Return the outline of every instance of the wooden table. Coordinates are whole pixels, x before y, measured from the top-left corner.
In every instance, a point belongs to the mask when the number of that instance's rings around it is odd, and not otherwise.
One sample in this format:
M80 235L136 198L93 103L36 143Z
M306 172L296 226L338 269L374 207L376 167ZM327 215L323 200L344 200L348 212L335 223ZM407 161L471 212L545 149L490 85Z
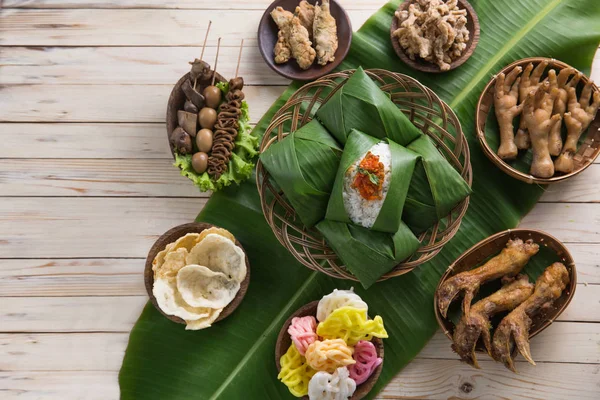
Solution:
M173 167L165 137L164 118L167 98L175 81L186 71L186 62L197 56L208 20L214 21L206 59L213 60L217 36L224 37L218 70L227 77L234 73L240 38L247 39L241 72L249 85L246 89L253 122L261 116L289 82L269 71L257 51L255 35L258 21L270 0L105 0L5 0L0 18L0 133L0 398L5 399L118 399L117 376L130 331L147 299L142 280L145 255L156 238L170 227L193 220L207 200ZM532 342L532 351L539 365L532 367L519 359L517 376L492 361L481 361L484 370L478 371L458 362L449 348L449 342L439 331L414 361L381 393L381 398L578 398L600 398L600 191L600 163L569 182L552 186L521 225L546 230L567 243L579 267L578 286L574 301L560 319ZM343 0L356 30L384 1ZM595 78L600 79L600 63L596 63Z

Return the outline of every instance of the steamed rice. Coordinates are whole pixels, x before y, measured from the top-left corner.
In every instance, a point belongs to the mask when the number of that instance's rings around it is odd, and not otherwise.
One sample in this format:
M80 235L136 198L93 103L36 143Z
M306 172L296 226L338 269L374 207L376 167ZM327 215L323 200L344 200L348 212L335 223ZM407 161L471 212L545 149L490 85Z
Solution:
M359 157L355 163L350 166L344 176L343 195L343 199L345 210L352 222L356 224L370 229L374 224L384 203L388 190L389 183L391 175L391 152L388 144L384 142L380 142L372 147ZM374 155L379 157L379 161L384 165L384 177L382 189L381 199L371 200L367 200L363 198L357 189L352 187L353 182L357 173L358 167L369 151Z

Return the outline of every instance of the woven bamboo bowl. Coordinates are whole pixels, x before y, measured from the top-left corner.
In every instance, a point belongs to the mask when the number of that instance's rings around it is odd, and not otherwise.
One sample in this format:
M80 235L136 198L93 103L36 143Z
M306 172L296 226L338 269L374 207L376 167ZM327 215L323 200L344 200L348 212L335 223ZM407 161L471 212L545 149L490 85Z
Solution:
M189 223L177 226L169 230L159 237L149 251L146 261L144 273L144 283L151 302L159 312L171 321L182 324L187 324L184 320L178 317L164 313L158 305L157 301L153 293L154 277L154 272L152 269L152 263L158 253L165 249L166 245L173 242L189 233L200 233L205 230L216 226L206 223ZM245 259L247 270L246 277L240 284L240 288L233 300L225 307L219 316L214 322L215 323L224 319L231 315L241 303L248 289L250 278L250 266L247 254L242 246L236 238L235 244L243 250L246 255Z
M312 316L316 317L317 313L317 309L319 301L314 301L301 307L288 318L282 327L277 338L275 353L275 360L278 372L281 370L280 359L287 351L292 343L291 338L288 332L289 327L293 318L297 317ZM376 383L380 375L383 368L383 361L373 372L371 376L364 382L356 387L354 394L349 400L357 400L361 399L367 395ZM373 337L372 342L375 346L378 357L384 360L384 349L383 340L379 338ZM308 399L308 396L304 396L303 399Z
M472 184L472 175L469 148L458 118L449 106L442 101L434 92L409 76L380 69L373 69L365 71L382 90L390 95L392 100L417 128L430 137L452 166L457 169L468 184ZM268 173L259 160L257 164L256 180L263 212L267 221L280 243L301 263L309 268L339 279L358 280L347 270L316 229L308 229L296 217L294 209L288 202L284 194L270 181ZM312 120L319 107L332 97L345 83L355 70L348 70L328 75L299 89L275 114L265 132L259 150L264 151L272 144L285 138L289 132L293 132ZM381 277L380 281L405 274L434 257L457 232L468 207L469 196L453 209L451 213L419 236L421 247L411 256L396 266L389 272Z
M452 341L455 325L449 318L444 318L439 311L437 291L443 283L455 274L476 268L489 258L498 254L505 247L508 240L519 238L524 241L531 239L541 247L545 246L554 251L560 260L566 267L569 273L570 282L559 298L547 309L542 311L533 317L529 336L530 340L549 326L568 306L574 295L577 281L576 266L570 253L563 243L554 237L540 230L522 229L514 229L497 233L479 242L466 251L455 261L449 267L440 280L434 298L434 306L436 318L440 327L448 338ZM482 343L478 341L475 351L488 354Z
M458 8L467 10L467 24L466 26L470 33L469 41L467 42L467 46L462 55L451 63L448 71L442 71L439 66L418 57L412 61L407 55L397 39L393 34L398 28L398 19L394 16L392 20L392 24L390 30L390 36L393 48L400 59L406 64L412 68L423 72L432 73L443 73L454 69L460 66L470 58L478 44L480 36L480 26L477 14L471 5L465 0L458 0ZM399 5L397 11L402 11L407 10L410 5L414 1L406 0Z
M486 135L486 125L489 115L495 118L493 111L495 76L490 81L484 89L478 101L475 121L477 136L484 153L497 167L510 176L527 183L545 185L565 180L580 173L592 164L600 153L600 111L588 128L587 132L582 133L574 160L575 168L573 172L567 174L557 173L552 178L539 178L527 173L518 170L512 165L499 157L489 144ZM553 68L558 72L563 69L573 67L563 62L552 59L540 57L520 59L505 67L497 73L507 73L517 66L526 67L530 62L536 65L545 60L549 63L546 71ZM583 75L578 85L580 88L589 81L588 77ZM594 83L593 90L598 92L598 88ZM516 131L517 123L514 123Z

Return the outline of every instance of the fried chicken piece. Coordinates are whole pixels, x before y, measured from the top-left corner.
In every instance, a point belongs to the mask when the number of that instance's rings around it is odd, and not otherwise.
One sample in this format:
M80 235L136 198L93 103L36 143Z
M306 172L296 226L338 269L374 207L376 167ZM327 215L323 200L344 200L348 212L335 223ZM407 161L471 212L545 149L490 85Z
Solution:
M524 103L528 95L532 90L536 90L539 86L541 77L544 71L548 65L548 61L543 61L533 68L533 63L529 63L522 74L519 89L519 98L522 105ZM523 118L521 118L520 124L515 137L515 142L518 148L522 150L529 149L531 145L530 138Z
M532 294L535 286L529 282L527 275L519 275L517 279L511 282L506 284L496 292L474 304L471 308L469 316L463 315L459 323L454 330L452 349L461 357L462 361L477 368L480 368L476 358L475 349L477 343L481 335L486 349L491 356L492 352L491 347L491 337L490 330L491 326L489 318L498 313L511 310L518 306Z
M302 0L296 8L295 12L300 20L300 22L307 30L309 34L309 38L312 42L313 38L313 24L315 16L315 6L312 5L305 0Z
M515 143L513 121L515 117L521 113L522 109L522 104L517 106L518 100L518 89L520 81L517 77L522 71L522 67L516 66L506 77L504 73L500 73L496 79L494 95L494 108L500 131L500 136L501 142L497 152L499 157L503 159L514 159L518 154L518 149Z
M312 65L316 56L316 51L312 47L312 42L310 41L307 29L300 23L300 19L295 14L289 24L289 32L286 38L291 48L292 55L296 60L301 69L306 70ZM287 34L285 30L283 34Z
M590 80L583 88L579 101L577 101L576 91L574 87L567 88L568 96L568 112L564 114L565 124L567 128L567 137L564 146L560 155L555 161L554 165L557 171L568 173L574 171L574 163L573 158L577 150L578 141L582 134L588 127L594 119L600 105L600 92L594 92L592 105L589 100L592 100L592 83Z
M313 32L316 48L318 64L324 65L335 60L335 53L338 47L337 27L335 18L331 15L330 10L329 0L323 0L321 5L317 5L315 8L315 14L313 28Z
M524 242L520 239L508 240L506 247L499 254L488 261L483 265L477 268L457 274L444 282L437 292L438 300L438 307L441 314L445 319L450 304L460 291L464 292L463 307L462 306L464 315L469 316L471 303L481 284L505 276L512 277L517 275L533 255L537 254L539 250L539 245L534 243L531 239Z
M285 10L281 7L277 7L271 12L271 16L279 29L278 36L278 40L275 45L274 50L274 61L278 64L286 63L291 57L291 48L287 38L288 38L290 29L289 25L294 15L290 12Z
M568 271L563 264L557 262L548 267L536 281L534 292L530 297L506 316L500 323L493 336L492 355L495 360L501 362L512 371L516 371L511 355L513 344L513 337L519 351L528 362L535 365L530 353L529 338L529 333L532 323L532 317L542 310L550 307L554 301L560 297L570 280Z

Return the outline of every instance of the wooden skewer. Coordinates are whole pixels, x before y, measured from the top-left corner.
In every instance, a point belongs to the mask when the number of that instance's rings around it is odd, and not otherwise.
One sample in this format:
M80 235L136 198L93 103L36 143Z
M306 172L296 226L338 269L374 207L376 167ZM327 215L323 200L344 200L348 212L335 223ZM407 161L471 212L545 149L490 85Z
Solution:
M213 22L209 20L209 22L205 36L202 48L201 56L200 59L203 60L203 57L206 46L207 41L212 23Z
M244 39L241 40L239 55L238 56L238 57L236 69L234 77L238 77L238 74L241 60L243 47L244 43Z
M218 59L219 55L220 45L221 38L218 38L217 49L214 67L213 72L212 80L211 85L215 86L214 85L215 81L215 76L217 67Z

